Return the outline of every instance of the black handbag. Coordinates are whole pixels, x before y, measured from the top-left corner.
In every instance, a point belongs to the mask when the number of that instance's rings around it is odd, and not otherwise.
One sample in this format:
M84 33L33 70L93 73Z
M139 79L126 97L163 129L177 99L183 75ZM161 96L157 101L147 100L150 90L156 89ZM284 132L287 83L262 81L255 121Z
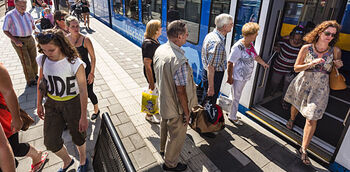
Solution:
M41 95L45 97L47 94L48 87L47 85L47 81L44 76L40 79L39 84L39 90L41 94ZM42 66L42 70L44 71L44 63L47 57L45 54L42 59L42 64L41 62Z

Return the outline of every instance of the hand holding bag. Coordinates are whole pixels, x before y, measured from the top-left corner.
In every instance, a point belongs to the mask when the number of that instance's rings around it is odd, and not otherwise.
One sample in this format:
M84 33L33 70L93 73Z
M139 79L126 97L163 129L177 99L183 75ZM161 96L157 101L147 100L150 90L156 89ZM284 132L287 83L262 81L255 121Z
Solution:
M143 112L149 114L154 114L152 115L159 113L158 104L158 96L156 88L154 91L150 90L143 91L142 94L142 99L141 112Z
M28 129L34 122L33 118L27 114L24 110L20 109L20 117L23 123L21 130L25 131L28 130Z
M45 97L47 94L47 88L48 90L47 85L47 81L44 76L40 79L39 84L39 90L42 96ZM43 72L44 70L44 63L47 57L45 54L42 58L42 62L41 64Z
M334 90L343 90L347 88L345 81L345 79L343 75L339 73L338 69L333 64L332 70L329 76L329 78L330 84L329 84L331 89Z

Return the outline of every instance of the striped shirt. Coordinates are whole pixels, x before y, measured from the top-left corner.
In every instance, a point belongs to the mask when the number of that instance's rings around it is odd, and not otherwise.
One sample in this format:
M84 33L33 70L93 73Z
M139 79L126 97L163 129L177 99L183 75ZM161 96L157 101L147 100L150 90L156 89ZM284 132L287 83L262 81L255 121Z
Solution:
M17 36L22 37L31 36L33 31L34 23L34 21L31 15L27 12L24 13L24 15L22 15L16 10L18 9L14 9L6 14L3 26L3 30L5 31L9 31L12 35L13 36Z
M227 67L227 60L225 48L225 36L221 34L218 30L214 29L211 33L207 34L204 40L201 54L202 56L202 61L204 69L207 70L209 64L213 66L214 66L215 71L224 71Z
M187 85L187 80L188 72L187 65L189 64L185 63L181 65L179 69L175 72L174 79L176 87L177 86L183 86Z
M288 39L285 39L278 42L278 43L280 46L280 52L274 63L273 69L277 72L285 74L289 73L294 70L294 65L296 61L298 54L301 48L301 46L297 47L293 47L290 43Z

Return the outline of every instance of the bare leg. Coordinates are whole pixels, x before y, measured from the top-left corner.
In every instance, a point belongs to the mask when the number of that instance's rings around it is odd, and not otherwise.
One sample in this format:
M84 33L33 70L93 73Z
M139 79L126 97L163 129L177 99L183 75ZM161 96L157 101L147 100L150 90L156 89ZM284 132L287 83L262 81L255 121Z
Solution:
M30 145L30 147L29 151L26 156L31 158L33 163L31 164L36 164L40 162L41 160L42 153L41 151L37 151L35 148Z
M84 22L84 26L86 26L86 15L87 14L83 13Z
M80 165L84 165L86 161L86 143L82 144L84 145L78 146L77 147L79 153L80 161Z
M306 122L304 128L304 132L303 136L302 147L303 151L306 151L313 136L317 125L317 120L310 120L306 119Z
M65 146L63 144L63 147L58 151L54 153L63 160L64 166L63 164L63 169L68 167L68 166L72 160L72 159L69 155L67 150Z
M89 22L90 24L89 17L89 13L86 13L87 21L87 26L90 30Z
M94 113L97 114L99 109L98 104L95 104L94 107Z
M294 121L298 113L298 111L292 104L291 109L291 114L290 119Z

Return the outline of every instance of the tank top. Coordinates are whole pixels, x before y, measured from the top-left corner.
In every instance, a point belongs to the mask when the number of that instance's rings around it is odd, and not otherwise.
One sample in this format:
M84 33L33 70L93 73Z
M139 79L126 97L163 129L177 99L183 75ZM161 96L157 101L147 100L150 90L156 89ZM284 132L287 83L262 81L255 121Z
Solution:
M85 37L83 37L82 45L78 47L76 47L77 50L81 57L83 61L86 65L85 71L86 77L87 77L91 70L91 64L88 56L88 52L87 48L84 47L84 45Z
M315 66L311 68L306 70L306 71L313 72L320 72L328 74L330 73L332 68L333 62L333 52L334 48L332 46L325 54L324 53L322 57L324 60L324 62L316 65ZM309 51L304 60L305 63L309 63L313 60L318 58L318 56L316 52L314 50L311 44L308 49Z
M11 125L12 117L7 106L4 98L1 92L0 93L0 122L7 138L8 138L13 134L11 130Z

